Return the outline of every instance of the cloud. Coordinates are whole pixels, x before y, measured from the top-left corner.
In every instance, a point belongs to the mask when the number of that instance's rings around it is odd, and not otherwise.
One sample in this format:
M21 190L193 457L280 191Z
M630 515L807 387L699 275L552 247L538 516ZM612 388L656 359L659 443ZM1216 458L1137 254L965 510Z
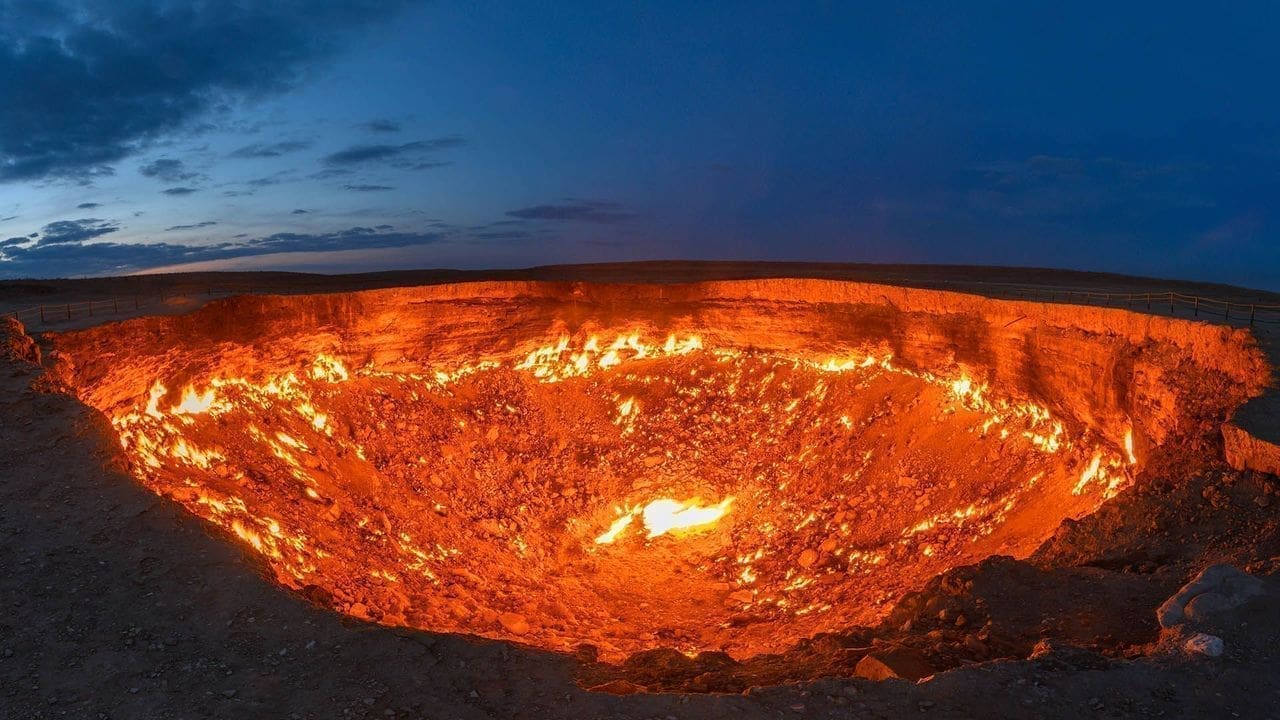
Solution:
M291 214L298 215L303 214L307 214L311 211L304 209L295 209L291 211Z
M338 52L345 37L389 16L414 0L279 0L271 3L212 0L196 3L155 0L51 0L24 2L5 0L0 6L0 106L0 182L60 177L85 179L109 170L110 164L137 153L165 135L193 127L211 111L232 106L233 101L260 98L290 89L318 62Z
M100 207L101 205L100 203L92 202L85 202L77 205L77 209L94 209Z
M379 164L386 164L399 169L417 170L443 166L449 162L429 159L427 155L463 145L466 141L459 135L449 135L436 138L395 145L391 144L372 144L356 145L323 157L323 163L331 168L349 166Z
M327 168L307 176L311 179L327 179L335 177L349 176L355 174L355 171L347 168Z
M349 184L344 186L344 189L351 191L364 192L388 191L395 189L391 186L368 184L363 184L353 185Z
M636 215L616 203L596 201L583 201L579 200L555 204L543 204L509 211L505 214L510 217L528 220L543 220L581 222L604 224L618 223L633 219Z
M243 159L262 158L272 158L307 149L312 145L312 141L284 141L266 144L256 143L242 147L230 153L230 157Z
M139 171L142 175L171 183L175 183L199 177L199 173L187 170L182 160L169 158L159 158L140 167Z
M165 232L198 229L213 226L218 224L217 221L203 221L198 223L183 225L177 225L165 228Z
M44 226L35 245L42 246L71 243L78 243L118 231L120 227L113 223L95 218L55 221Z
M360 124L356 127L358 127L370 132L377 133L390 133L399 132L402 128L399 123L386 119L376 119Z
M282 253L410 247L438 243L445 239L444 234L432 232L385 232L366 227L354 227L326 233L279 233L252 238L240 234L235 242L222 242L210 245L189 245L170 243L127 243L103 242L88 244L72 241L37 245L25 248L0 242L0 277L49 277L121 273L156 267L213 260ZM75 222L101 222L95 219Z
M181 186L177 187L168 188L162 191L165 194L173 196L183 196L192 194L198 192L198 188Z

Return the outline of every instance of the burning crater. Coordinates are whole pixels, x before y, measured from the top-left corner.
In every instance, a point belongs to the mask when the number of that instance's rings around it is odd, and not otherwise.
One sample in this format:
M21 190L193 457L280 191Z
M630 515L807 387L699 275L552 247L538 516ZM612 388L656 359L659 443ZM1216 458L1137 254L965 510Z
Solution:
M1148 449L1194 435L1262 386L1263 366L1243 333L1109 310L999 302L955 294L823 281L741 281L679 286L580 286L546 283L483 283L325 296L232 298L183 317L142 319L56 337L64 374L84 400L108 416L137 479L229 533L261 557L279 583L339 612L378 623L512 640L559 651L592 644L606 661L655 648L725 652L738 659L785 650L805 637L882 620L897 599L945 570L998 554L1026 557L1066 519L1086 515L1134 482Z

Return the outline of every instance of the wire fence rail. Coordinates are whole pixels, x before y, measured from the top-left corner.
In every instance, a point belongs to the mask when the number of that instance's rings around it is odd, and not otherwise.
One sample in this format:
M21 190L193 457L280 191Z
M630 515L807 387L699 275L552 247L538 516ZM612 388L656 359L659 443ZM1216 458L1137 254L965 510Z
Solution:
M44 325L59 323L88 318L137 314L141 310L165 304L175 299L246 294L284 294L286 290L279 288L211 288L202 291L170 292L123 296L73 302L41 304L1 313L0 317L11 317L27 325L37 323Z
M1113 292L1025 286L1006 286L987 289L989 293L1004 297L1035 301L1123 308L1179 317L1187 317L1253 326L1261 324L1272 325L1280 324L1280 304L1269 304L1237 299L1190 295L1174 291L1150 292Z
M1123 308L1155 314L1253 326L1264 325L1280 325L1280 304L1258 303L1250 300L1192 295L1172 291L1124 292L967 281L913 281L902 277L896 284L1031 301ZM209 287L202 291L165 292L148 295L133 295L83 301L34 305L0 314L28 324L50 325L88 318L137 314L144 309L179 299L247 294L292 294L306 290L276 287Z

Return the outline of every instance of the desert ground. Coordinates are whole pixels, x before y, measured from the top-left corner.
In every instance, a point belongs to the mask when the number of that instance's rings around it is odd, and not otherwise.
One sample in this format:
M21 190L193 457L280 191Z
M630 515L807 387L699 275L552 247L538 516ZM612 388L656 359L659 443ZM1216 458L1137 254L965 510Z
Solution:
M513 642L376 625L338 614L276 585L261 560L171 501L146 490L131 476L114 431L103 414L52 386L45 373L50 332L98 326L132 317L185 313L235 293L296 295L491 279L602 283L675 283L717 279L815 277L1114 307L1169 316L1170 305L1143 301L1170 292L1246 306L1280 304L1280 295L1236 288L1064 271L958 267L717 263L647 263L478 272L428 271L347 276L247 273L0 282L0 313L19 311L33 344L9 323L0 357L0 552L0 718L777 718L1280 717L1280 479L1262 471L1233 469L1224 462L1221 435L1207 432L1205 446L1165 448L1130 488L1080 521L1068 521L1028 558L995 557L947 572L926 584L879 627L821 636L780 654L728 667L721 659L655 652L612 666L581 654L548 652ZM1231 582L1249 588L1237 604L1162 627L1156 612L1204 570L1217 564L1238 568ZM873 648L909 647L951 658L948 667L922 680L860 678L854 667ZM1249 315L1219 317L1179 300L1172 315L1248 329ZM1250 331L1275 365L1278 325L1263 311ZM56 308L98 300L93 316L76 311L32 321L30 308ZM1275 438L1276 417L1264 411L1251 420L1262 438ZM1221 639L1220 654L1187 648L1198 633ZM968 628L939 619L969 617Z

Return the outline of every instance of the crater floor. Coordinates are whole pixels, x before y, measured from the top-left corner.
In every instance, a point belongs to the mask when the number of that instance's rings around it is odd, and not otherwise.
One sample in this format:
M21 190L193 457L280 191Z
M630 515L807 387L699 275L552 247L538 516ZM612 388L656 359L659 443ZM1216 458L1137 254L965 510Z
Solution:
M147 486L234 533L268 561L280 582L346 614L383 623L509 639L562 651L589 644L607 661L654 648L725 652L738 659L784 650L808 636L881 620L895 598L941 572L995 554L1027 556L1066 518L1086 514L1129 481L1122 450L1073 434L1040 405L1008 401L965 376L945 377L897 368L889 354L851 353L823 360L732 348L705 348L697 335L654 338L626 332L560 338L508 358L443 363L412 373L348 367L342 358L323 354L250 377L236 376L234 359L184 375L184 386L156 377L146 395L108 410L137 475Z

